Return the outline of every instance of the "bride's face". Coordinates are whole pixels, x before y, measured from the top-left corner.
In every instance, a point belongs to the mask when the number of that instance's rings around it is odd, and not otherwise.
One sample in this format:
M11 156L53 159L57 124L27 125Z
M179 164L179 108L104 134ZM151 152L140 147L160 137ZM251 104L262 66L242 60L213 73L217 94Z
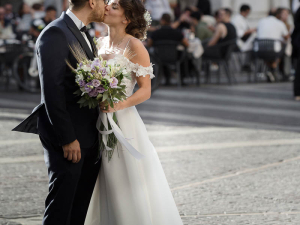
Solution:
M124 9L120 6L119 1L120 0L111 0L107 6L106 5L105 12L104 23L110 26L127 25L128 23L128 22L125 16Z

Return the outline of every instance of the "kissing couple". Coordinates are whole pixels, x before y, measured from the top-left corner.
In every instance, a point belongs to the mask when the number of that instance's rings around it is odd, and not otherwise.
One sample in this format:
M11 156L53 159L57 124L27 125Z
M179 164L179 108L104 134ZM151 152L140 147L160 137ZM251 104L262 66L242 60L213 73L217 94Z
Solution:
M41 33L36 44L36 50L41 88L41 104L34 109L31 115L15 128L14 131L38 134L44 149L44 156L49 178L49 192L45 202L45 211L42 225L183 225L156 151L149 139L145 126L137 111L135 106L149 99L151 95L151 79L155 77L149 55L142 42L150 24L144 4L141 0L69 0L70 6L68 10L62 13L61 17L49 24ZM113 60L117 57L126 63L126 70L131 72L131 79L123 78L126 86L126 100L113 103L115 105L106 107L101 102L97 108L91 109L87 107L80 108L78 103L79 97L74 94L78 87L75 81L75 75L67 64L66 59L75 69L79 63L69 47L74 45L79 45L90 61L100 56L105 60ZM100 137L96 126L98 118L104 113L115 113L122 134L139 153L143 155L143 159L137 159L130 154L122 144L118 142L115 152L109 161L105 150L99 154ZM108 28L108 36L101 38L94 42L86 27L91 22L105 23ZM138 84L138 90L133 94L135 84ZM126 52L130 52L131 57L127 57Z

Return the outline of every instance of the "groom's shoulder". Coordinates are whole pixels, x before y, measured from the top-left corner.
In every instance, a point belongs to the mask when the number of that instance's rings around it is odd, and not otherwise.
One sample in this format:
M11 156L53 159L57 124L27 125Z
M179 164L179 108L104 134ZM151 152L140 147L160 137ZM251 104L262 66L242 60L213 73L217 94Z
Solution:
M63 33L65 30L65 29L67 26L63 19L61 18L59 18L53 21L44 28L41 34L45 33L46 32L50 29L57 29L62 31Z
M49 33L59 33L64 36L65 36L65 31L67 27L65 22L60 18L58 18L46 26L41 33L37 41L38 43L40 39L44 38L45 35L49 35Z

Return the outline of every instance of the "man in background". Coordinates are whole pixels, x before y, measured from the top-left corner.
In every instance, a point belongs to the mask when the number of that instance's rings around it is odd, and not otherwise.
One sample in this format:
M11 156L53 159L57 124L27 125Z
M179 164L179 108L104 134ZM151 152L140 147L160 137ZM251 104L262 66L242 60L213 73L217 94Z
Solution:
M203 41L210 39L213 35L213 32L209 29L206 23L201 20L201 19L203 15L201 11L197 11L199 12L194 12L190 15L193 26L194 24L195 30L195 36L199 38L202 42Z
M4 6L5 10L5 19L10 22L13 20L17 20L15 19L17 18L16 13L13 12L13 8L12 4L7 4Z
M251 52L253 48L253 42L256 36L255 31L256 33L256 29L251 29L247 20L248 17L251 11L251 9L249 5L243 4L240 8L240 13L236 14L232 19L231 21L234 26L235 26L237 33L237 37L238 37L237 41L237 45L239 49L239 51L245 53L242 59L243 63L243 67L242 68L244 71L251 72L251 66L249 63L251 60L252 54Z
M38 19L34 19L31 26L30 34L33 36L34 40L35 42L36 40L42 31L49 23L53 21L57 18L56 16L57 12L55 7L51 6L50 6L46 8L46 13L44 18Z
M171 16L168 14L163 14L163 15L160 21L161 28L157 30L152 33L148 40L148 47L154 46L156 42L161 41L175 41L179 43L180 45L180 43L186 47L188 47L189 43L180 30L174 29L171 26ZM165 85L169 86L172 83L170 82L171 74L169 68L165 67L163 69L165 75L166 81Z
M32 5L32 11L33 9L32 15L33 13L33 19L40 19L44 17L45 17L45 11L43 5L39 3L36 3Z
M247 18L249 15L251 11L251 9L249 5L242 5L240 9L240 13L236 15L232 18L232 23L235 27L237 32L238 39L239 38L244 41L246 41L250 36L250 35L256 31L256 29L250 29L250 27L248 23Z
M61 16L62 11L64 11L68 8L69 4L68 0L44 0L44 7L47 8L49 6L54 6L56 9L57 13L57 17Z
M257 31L257 38L260 39L268 39L276 41L279 41L283 43L290 37L290 35L286 26L282 21L277 18L281 13L282 9L279 8L276 12L270 11L269 16L260 20L258 24ZM278 58L271 62L266 62L270 69L267 73L268 81L270 82L274 82L279 79L276 73L276 69L279 63L280 63L280 58L283 56L278 55ZM281 44L279 47L278 53L282 52L283 54L284 52Z
M232 13L230 9L224 8L226 9L220 9L218 14L220 21L221 22L217 25L215 33L211 40L209 41L208 46L213 46L217 44L225 42L236 39L237 36L235 27L233 25L230 21L231 19L231 15Z
M10 39L15 37L15 34L14 36L12 25L11 25L9 20L5 18L6 12L5 14L5 9L4 7L0 7L0 39Z
M12 4L5 4L4 8L5 10L5 19L7 22L7 23L11 25L14 33L16 32L17 20L17 15L14 11L13 13L13 8Z

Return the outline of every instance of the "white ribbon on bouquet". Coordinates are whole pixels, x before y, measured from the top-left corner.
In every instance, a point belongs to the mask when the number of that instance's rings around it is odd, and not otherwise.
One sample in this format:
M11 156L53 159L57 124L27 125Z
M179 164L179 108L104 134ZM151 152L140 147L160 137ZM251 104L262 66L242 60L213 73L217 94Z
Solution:
M126 139L123 134L121 130L118 126L113 119L112 113L100 113L97 123L97 128L100 134L102 134L102 140L107 151L111 151L114 150L107 146L108 136L110 134L114 133L114 134L120 143L128 150L131 155L137 159L141 159L145 157L144 156L134 148ZM101 131L100 128L101 128L101 124L103 124L105 128L105 131ZM110 131L108 128L108 120L112 129Z

